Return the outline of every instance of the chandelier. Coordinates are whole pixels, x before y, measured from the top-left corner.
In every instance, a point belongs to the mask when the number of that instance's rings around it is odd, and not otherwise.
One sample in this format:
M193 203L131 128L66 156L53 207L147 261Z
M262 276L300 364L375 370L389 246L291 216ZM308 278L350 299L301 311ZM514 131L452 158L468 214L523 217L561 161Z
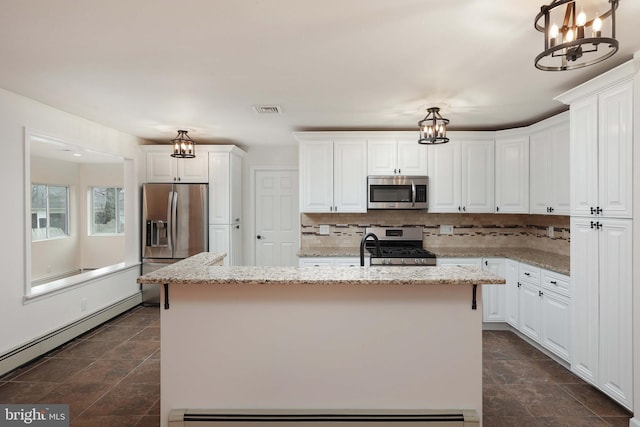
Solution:
M195 142L187 135L188 131L184 130L178 130L178 135L171 141L173 144L173 152L171 155L172 157L181 158L195 158Z
M421 144L440 144L448 142L450 140L446 136L446 126L450 123L448 119L444 118L440 115L438 107L432 107L427 109L428 113L424 119L418 122L419 128L419 134L420 138L418 142Z
M601 0L597 2L584 0L554 0L548 5L542 6L535 19L534 28L544 34L544 51L535 58L535 68L546 71L556 71L576 69L598 63L614 55L618 49L618 42L615 38L615 12L620 0L607 0L606 11L602 12L592 4L606 1Z

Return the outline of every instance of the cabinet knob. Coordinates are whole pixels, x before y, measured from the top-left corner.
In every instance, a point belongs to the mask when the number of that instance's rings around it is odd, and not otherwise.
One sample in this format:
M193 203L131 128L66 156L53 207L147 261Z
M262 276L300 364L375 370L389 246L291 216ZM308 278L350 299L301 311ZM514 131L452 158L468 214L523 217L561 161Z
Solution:
M256 236L258 240L262 239L263 237L264 236L258 235Z
M524 275L528 276L532 275L528 272L524 272Z
M542 297L543 296L543 292L541 291L539 291L539 296Z
M551 280L550 283L554 285L557 285L557 281Z
M549 210L549 212L553 213L554 212L554 208L552 207L550 207Z
M517 282L517 287L521 287L522 286L520 282Z
M499 212L499 208L498 205L496 208L496 212Z
M398 174L401 174L401 169L398 169Z
M463 205L462 210L466 212L466 207L464 206Z

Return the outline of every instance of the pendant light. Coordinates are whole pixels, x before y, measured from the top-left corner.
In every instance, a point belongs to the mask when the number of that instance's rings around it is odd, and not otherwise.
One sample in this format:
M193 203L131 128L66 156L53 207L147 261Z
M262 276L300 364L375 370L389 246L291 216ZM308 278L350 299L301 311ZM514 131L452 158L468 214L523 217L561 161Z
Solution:
M178 135L171 141L173 145L173 152L171 155L172 157L181 158L195 158L195 142L187 135L188 131L186 130L178 130Z
M418 122L419 128L419 143L431 145L446 143L450 140L446 136L446 127L449 123L448 119L444 118L440 115L438 107L432 107L427 109L428 113L424 119Z
M542 6L535 19L534 28L544 34L544 50L535 59L536 68L546 71L556 71L576 69L598 63L614 55L618 49L618 42L615 38L615 12L618 7L619 0L599 0L595 1L579 0L554 0L548 5ZM600 3L600 7L594 7L593 3Z

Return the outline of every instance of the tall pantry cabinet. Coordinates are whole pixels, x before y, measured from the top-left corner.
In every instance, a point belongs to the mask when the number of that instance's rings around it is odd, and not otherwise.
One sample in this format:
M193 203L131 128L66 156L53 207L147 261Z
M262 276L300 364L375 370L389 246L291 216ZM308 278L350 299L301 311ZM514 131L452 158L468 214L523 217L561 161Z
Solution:
M632 283L633 266L632 249L632 164L633 126L633 63L626 63L558 97L560 101L570 105L571 210L571 239L570 248L572 295L572 317L571 368L573 372L601 390L626 408L633 410L633 370Z

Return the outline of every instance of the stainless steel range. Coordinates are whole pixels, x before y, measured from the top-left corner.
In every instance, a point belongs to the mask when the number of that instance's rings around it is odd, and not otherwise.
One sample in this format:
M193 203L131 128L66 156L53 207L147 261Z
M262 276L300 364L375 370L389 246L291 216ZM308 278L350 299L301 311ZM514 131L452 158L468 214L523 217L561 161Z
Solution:
M365 231L365 236L372 233L378 238L380 249L380 253L378 253L375 240L367 240L364 247L370 252L370 266L436 266L436 254L424 249L422 245L422 227L399 227L395 228L377 227L367 227Z

